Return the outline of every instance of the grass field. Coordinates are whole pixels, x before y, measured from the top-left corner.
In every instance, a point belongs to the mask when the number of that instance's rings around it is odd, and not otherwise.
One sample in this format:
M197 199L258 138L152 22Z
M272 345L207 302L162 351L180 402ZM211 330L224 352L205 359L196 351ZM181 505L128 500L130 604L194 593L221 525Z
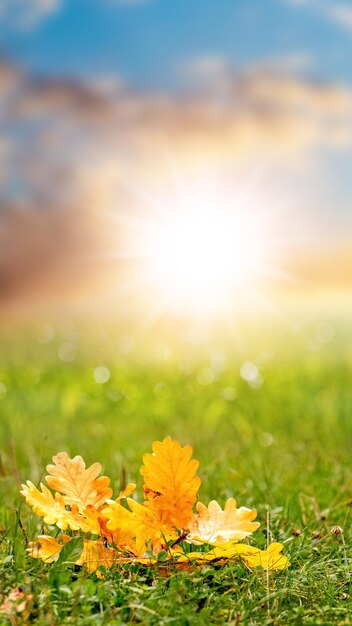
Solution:
M1 495L0 510L1 540L0 603L15 586L34 596L28 612L11 619L4 611L0 612L0 623L63 624L154 624L196 625L207 624L352 624L351 571L351 517L352 495L351 428L352 408L352 335L348 325L336 324L333 336L330 327L308 323L300 333L272 332L259 342L253 337L242 351L213 349L209 352L170 354L164 344L150 360L128 347L128 338L122 342L103 332L101 340L91 343L59 333L38 338L36 334L3 337L0 368ZM265 547L267 539L283 542L292 564L287 570L266 576L265 571L250 571L236 560L223 567L207 566L188 572L171 572L166 578L155 569L136 566L113 570L104 581L68 565L46 565L26 556L24 530L29 539L36 537L41 521L33 515L18 493L20 481L40 481L53 454L62 450L83 456L87 463L101 461L105 473L111 476L115 494L126 479L136 481L140 496L142 482L139 470L143 453L167 434L193 446L195 458L200 459L201 499L206 502L213 497L221 502L233 495L240 505L257 508L261 527L253 537L252 544ZM98 383L100 366L107 368L111 377L103 384ZM331 531L338 525L344 530L340 535ZM79 347L77 355L72 347L76 342Z

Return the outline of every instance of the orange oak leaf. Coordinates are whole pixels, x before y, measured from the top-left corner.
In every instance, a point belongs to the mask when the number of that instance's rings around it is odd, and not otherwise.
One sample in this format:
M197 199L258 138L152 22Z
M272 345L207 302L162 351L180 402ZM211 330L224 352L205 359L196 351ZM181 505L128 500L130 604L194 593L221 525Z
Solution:
M192 516L192 510L201 482L200 478L195 475L199 465L198 461L191 459L193 451L192 447L188 445L181 447L179 442L167 437L161 442L157 441L152 444L153 454L144 454L143 459L144 464L141 469L141 473L144 479L144 492L146 497L153 502L153 509L158 512L161 522L170 527L175 527L180 530L187 528Z
M89 504L97 508L104 503L107 499L111 498L112 490L109 486L110 482L109 478L104 476L98 477L102 469L100 463L95 463L87 468L84 461L81 456L76 456L72 459L68 456L66 452L61 452L53 457L54 465L48 465L47 470L49 475L46 478L47 483L50 487L63 495L65 504L70 505L76 505L81 513Z
M237 508L237 503L235 499L229 498L226 503L223 511L216 500L212 500L207 507L199 501L196 506L196 513L189 525L189 533L186 538L188 542L197 544L205 542L218 543L241 540L253 533L259 527L260 523L252 521L256 518L257 513L255 510L251 510L245 507Z

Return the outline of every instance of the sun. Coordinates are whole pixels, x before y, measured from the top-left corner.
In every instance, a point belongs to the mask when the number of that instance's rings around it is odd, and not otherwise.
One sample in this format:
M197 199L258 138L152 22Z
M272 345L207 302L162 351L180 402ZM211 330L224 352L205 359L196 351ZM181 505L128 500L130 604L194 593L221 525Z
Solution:
M185 179L179 176L176 184L156 184L149 190L132 185L129 189L134 201L128 204L129 212L119 211L113 214L119 226L120 245L110 255L117 264L120 280L116 294L120 301L126 300L131 311L137 309L147 324L161 318L223 319L233 325L235 319L265 310L271 314L278 314L272 301L273 291L279 283L288 279L282 267L283 230L282 205L279 194L270 193L270 187L257 191L249 179L239 184L227 177L218 178L203 172L198 177Z
M227 308L236 297L238 302L244 299L249 290L254 289L259 275L266 260L265 238L260 229L260 223L246 207L230 207L223 202L218 205L204 195L201 199L192 197L180 204L175 200L151 222L143 231L144 240L143 245L144 251L143 272L152 288L155 297L162 301L167 309L173 312L197 313L206 314Z

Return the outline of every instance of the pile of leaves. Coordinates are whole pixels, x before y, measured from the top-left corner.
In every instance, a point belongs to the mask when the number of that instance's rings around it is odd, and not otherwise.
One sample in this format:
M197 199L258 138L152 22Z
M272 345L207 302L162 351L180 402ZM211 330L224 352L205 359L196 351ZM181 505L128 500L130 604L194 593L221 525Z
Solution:
M223 510L215 499L206 506L196 499L202 481L196 474L199 463L192 458L192 446L182 446L167 436L162 442L153 442L153 453L144 455L141 471L144 481L144 501L140 503L131 496L136 486L130 482L114 501L109 477L101 476L101 465L97 462L87 468L81 456L69 457L65 451L53 457L53 464L47 466L46 486L42 483L39 489L29 480L21 491L27 502L48 527L48 534L40 534L35 542L30 542L27 549L30 555L47 563L60 562L73 562L79 565L85 565L89 573L93 572L102 577L108 569L119 564L138 563L149 565L171 563L178 566L208 562L224 563L229 559L240 557L249 568L260 566L268 570L282 570L288 566L288 559L282 554L283 544L273 543L264 550L240 542L252 534L260 525L255 520L257 512L244 507L238 508L235 498L228 499Z

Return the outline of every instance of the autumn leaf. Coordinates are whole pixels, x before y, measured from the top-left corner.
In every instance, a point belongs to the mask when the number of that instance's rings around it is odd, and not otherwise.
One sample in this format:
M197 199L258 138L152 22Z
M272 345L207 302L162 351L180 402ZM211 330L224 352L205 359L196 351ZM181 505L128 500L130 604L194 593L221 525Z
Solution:
M30 609L34 595L26 593L18 587L13 588L0 606L0 611L4 614L11 625L16 626L18 622L19 615L22 619L27 621L30 615Z
M62 530L69 528L73 530L83 530L83 532L90 532L96 534L100 534L100 528L97 513L92 507L87 507L84 511L85 515L80 514L77 507L72 507L72 511L65 508L65 502L62 495L56 493L55 497L46 486L41 484L41 491L37 489L31 481L27 481L27 484L22 485L22 489L20 493L26 498L26 502L32 507L36 515L43 517L44 523L51 525L56 524Z
M61 452L53 457L54 465L48 465L47 470L49 474L46 478L47 484L54 490L62 494L66 505L76 505L81 513L89 505L99 508L107 499L111 498L112 490L109 486L110 482L109 478L104 476L98 477L102 469L100 463L95 463L87 469L84 461L81 456L76 456L72 459L68 456L66 452Z
M148 550L157 550L168 539L177 537L176 532L167 526L161 524L158 511L153 508L152 503L146 502L141 504L128 497L127 502L130 510L126 509L118 502L114 501L110 501L107 506L102 510L102 514L108 520L106 524L107 529L114 532L114 542L122 549L132 552L137 556L141 556Z
M196 506L196 513L189 525L189 533L186 540L191 543L198 544L204 542L218 543L241 540L253 533L260 525L258 522L253 522L257 514L255 510L251 510L245 507L237 508L237 503L235 499L229 498L226 503L223 511L216 500L212 500L207 507L199 501Z
M288 559L282 552L284 546L279 543L273 543L268 546L267 550L259 550L251 546L246 546L248 550L241 555L243 559L249 567L255 567L260 566L271 571L282 570L288 567L290 563Z
M98 568L102 566L107 569L111 568L117 557L118 553L113 549L105 546L102 540L98 539L99 540L84 540L82 553L76 562L77 565L81 565L85 564L89 573L95 572ZM97 577L102 577L101 573L97 572Z
M153 454L144 454L143 459L144 464L140 470L144 478L144 492L146 497L153 502L153 509L158 512L161 522L171 527L173 526L180 530L187 528L192 516L192 510L201 482L199 477L195 476L199 463L191 457L194 450L189 445L182 447L179 442L173 440L167 436L162 442L155 441L152 446Z
M52 563L56 561L59 557L61 551L65 543L70 542L70 537L64 534L61 537L62 542L60 543L57 538L47 535L39 535L36 541L32 542L29 542L27 550L31 557L40 559L47 563Z
M134 545L134 539L133 518L131 512L121 505L119 500L115 501L108 501L105 507L102 509L101 514L103 522L101 525L104 536L112 543L113 543L120 548L133 551Z
M228 542L219 544L212 545L212 549L205 553L199 552L192 552L185 554L177 550L171 550L172 557L176 559L178 563L197 563L217 561L225 561L235 557L239 557L250 567L255 567L259 566L272 571L285 569L289 564L288 558L281 554L284 545L278 543L274 543L269 546L267 550L261 550L252 546L235 542Z
M55 494L55 498L45 485L41 484L41 491L39 491L31 481L27 481L27 484L22 486L21 494L25 496L27 504L29 504L37 515L43 517L43 521L48 525L56 524L60 529L65 530L69 527L73 530L78 530L80 525L71 512L66 510L63 498L60 494Z
M124 489L120 491L120 492L117 498L116 497L116 501L119 501L125 498L128 498L134 491L136 487L137 486L133 483L128 483Z
M89 573L94 572L98 567L103 566L107 568L111 567L117 554L115 550L105 547L103 540L83 540L79 537L71 538L65 534L60 537L61 542L56 538L46 535L40 535L35 542L30 542L27 551L34 558L40 559L47 563L51 563L56 562L62 558L63 561L71 561L79 565L85 564Z
M75 520L79 525L79 529L84 532L91 533L97 535L101 534L100 519L100 513L101 509L97 509L93 506L89 505L80 513L77 507L73 505L71 508L71 513Z

